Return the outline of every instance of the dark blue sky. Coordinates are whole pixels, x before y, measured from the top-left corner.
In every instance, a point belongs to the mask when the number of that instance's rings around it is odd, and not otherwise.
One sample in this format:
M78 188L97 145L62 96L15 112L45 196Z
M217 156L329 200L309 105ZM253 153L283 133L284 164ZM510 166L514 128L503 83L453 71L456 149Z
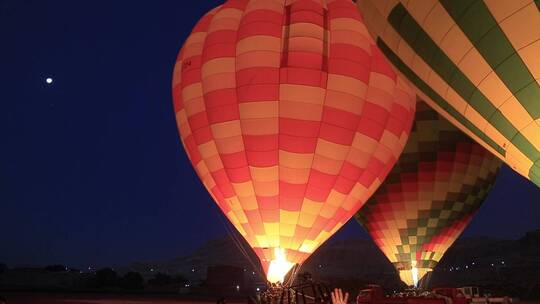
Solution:
M0 261L12 266L60 263L76 266L124 265L136 260L154 260L174 257L189 252L206 240L225 234L221 215L199 182L182 150L175 125L171 96L171 76L177 52L198 18L221 1L184 1L174 0L142 1L0 0ZM517 238L528 230L540 228L540 189L505 167L491 195L465 234ZM353 221L337 234L337 238L366 237L358 225ZM54 79L52 86L45 83L46 76Z

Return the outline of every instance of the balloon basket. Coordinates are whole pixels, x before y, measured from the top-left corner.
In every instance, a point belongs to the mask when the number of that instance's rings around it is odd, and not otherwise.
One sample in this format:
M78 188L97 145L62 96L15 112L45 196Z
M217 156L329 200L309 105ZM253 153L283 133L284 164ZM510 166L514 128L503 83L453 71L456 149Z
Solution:
M269 285L267 290L260 293L259 302L261 304L298 304L331 303L331 291L326 285L313 282L305 282L303 283L297 284L290 286L284 286L281 284L275 284L273 283Z

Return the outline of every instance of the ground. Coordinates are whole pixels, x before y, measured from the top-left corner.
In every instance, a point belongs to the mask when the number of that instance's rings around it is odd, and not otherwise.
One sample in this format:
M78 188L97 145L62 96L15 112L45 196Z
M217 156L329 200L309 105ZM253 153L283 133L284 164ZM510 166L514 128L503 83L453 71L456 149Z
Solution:
M199 299L189 298L173 295L111 295L89 294L41 294L9 293L7 294L0 294L7 300L7 304L145 304L149 303L164 304L205 304L216 303L216 300L210 299ZM240 300L228 300L226 304L239 304L248 302Z

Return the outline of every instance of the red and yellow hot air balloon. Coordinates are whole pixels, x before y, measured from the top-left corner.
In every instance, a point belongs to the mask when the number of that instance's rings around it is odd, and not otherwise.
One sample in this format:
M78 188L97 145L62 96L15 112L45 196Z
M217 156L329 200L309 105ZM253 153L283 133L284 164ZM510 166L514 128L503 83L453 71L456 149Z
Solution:
M198 175L219 207L258 255L270 282L281 281L293 265L302 262L349 219L379 186L398 158L407 140L415 109L414 94L392 70L373 42L352 2L345 0L312 1L230 0L209 12L197 24L179 54L174 72L173 87L174 105L178 127L185 150Z
M415 285L423 276L434 268L443 255L463 231L483 202L495 180L501 161L451 124L424 103L418 103L416 111L416 119L411 132L409 140L400 158L382 185L355 216L372 237L378 246L397 269L402 280L409 285Z

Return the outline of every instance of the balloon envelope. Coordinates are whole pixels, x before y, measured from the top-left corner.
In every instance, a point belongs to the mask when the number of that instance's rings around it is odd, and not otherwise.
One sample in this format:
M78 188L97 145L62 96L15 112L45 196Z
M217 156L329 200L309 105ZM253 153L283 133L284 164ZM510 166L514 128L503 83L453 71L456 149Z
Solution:
M410 286L415 285L422 276L433 269L443 255L465 228L486 197L496 177L501 161L449 123L424 103L417 104L416 119L407 144L400 158L382 185L355 216L372 237L378 246L399 271L401 279Z
M540 186L540 56L540 2L531 0L521 1L475 1L465 0L403 1L358 0L357 4L365 19L366 25L380 48L396 69L414 85L420 97L447 119L509 165L513 169Z
M414 113L414 94L392 70L374 44L352 2L344 0L328 1L228 1L202 18L191 33L178 56L173 79L173 98L178 127L185 150L199 177L219 207L258 255L270 281L280 281L293 264L301 263L353 215L382 182L399 156L407 140Z

